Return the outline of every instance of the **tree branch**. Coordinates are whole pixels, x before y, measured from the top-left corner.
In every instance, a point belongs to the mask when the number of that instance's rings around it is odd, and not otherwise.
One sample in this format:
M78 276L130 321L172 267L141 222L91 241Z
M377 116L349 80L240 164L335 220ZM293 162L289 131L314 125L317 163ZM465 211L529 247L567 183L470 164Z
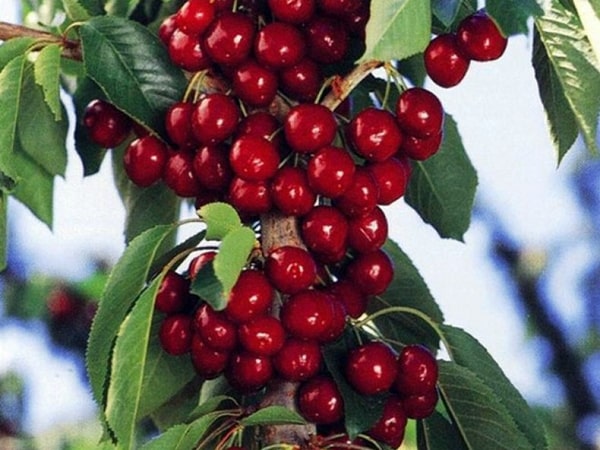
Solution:
M79 41L70 40L60 36L47 32L20 25L13 24L5 22L0 22L0 40L5 41L22 37L29 37L47 44L58 44L62 46L63 50L63 57L74 60L81 61L82 57L81 47Z

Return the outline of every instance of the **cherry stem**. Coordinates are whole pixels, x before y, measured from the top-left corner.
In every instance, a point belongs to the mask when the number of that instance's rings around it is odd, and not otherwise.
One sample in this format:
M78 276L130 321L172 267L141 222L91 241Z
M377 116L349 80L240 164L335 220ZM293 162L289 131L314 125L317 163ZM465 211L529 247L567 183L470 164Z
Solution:
M353 69L349 74L342 78L336 80L332 85L332 89L324 98L320 103L333 111L347 98L352 91L357 86L369 75L375 70L383 65L383 62L375 60L371 60L360 64Z
M67 58L79 61L82 61L82 54L79 42L67 39L62 36L58 36L52 33L47 32L23 26L0 21L0 40L5 41L12 39L24 37L28 37L36 39L41 43L50 44L60 44L63 49L62 55Z

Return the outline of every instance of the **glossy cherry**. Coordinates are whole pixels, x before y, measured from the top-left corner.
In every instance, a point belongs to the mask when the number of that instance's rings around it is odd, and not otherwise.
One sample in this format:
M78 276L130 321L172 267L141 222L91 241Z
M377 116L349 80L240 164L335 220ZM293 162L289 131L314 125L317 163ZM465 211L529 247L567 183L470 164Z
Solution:
M422 395L434 390L438 379L438 366L435 357L429 349L421 345L408 345L402 349L398 357L397 366L398 370L397 377L394 384L395 389L403 396Z
M327 376L317 376L310 379L301 385L298 391L297 401L299 410L303 417L309 421L318 425L332 424L342 419L344 415L344 404L342 396L333 379Z
M328 293L316 290L305 290L292 295L284 304L281 311L281 321L284 327L290 335L300 339L311 340L318 339L327 332L332 323L334 313L332 303L333 299Z
M311 58L320 63L330 64L341 61L346 55L349 48L349 36L344 23L336 18L319 15L313 17L305 26L305 35L307 43L308 54Z
M388 224L386 216L381 208L376 207L372 210L364 215L352 218L348 222L348 245L360 253L367 253L380 249L385 242L388 236Z
M203 303L196 311L194 315L193 324L195 333L199 336L211 347L217 350L226 351L231 351L236 347L238 340L236 327L225 315L222 311L216 311L207 303Z
M273 376L274 370L269 356L256 355L245 351L241 351L232 355L225 371L225 376L228 382L237 390L243 392L250 392L255 391L261 388L269 382Z
M248 60L240 64L233 72L232 86L235 93L243 102L250 106L257 107L262 107L267 106L274 100L278 87L278 79L276 74L270 69L252 59Z
M321 195L331 198L337 198L346 192L352 185L356 168L353 160L349 153L343 148L332 146L327 146L322 148L312 156L307 165L307 171L308 181L313 191Z
M225 311L226 316L232 321L236 323L244 323L267 313L271 306L274 295L274 289L263 272L255 269L248 269L241 273L231 291Z
M478 61L488 61L495 60L501 57L506 49L508 40L502 33L493 19L487 14L485 10L480 10L475 13L463 19L460 23L457 32L457 44L462 52L470 59Z
M305 340L289 337L285 342L281 349L273 357L272 362L278 374L283 378L289 381L303 381L313 377L319 372L322 364L322 358L320 344L314 340Z
M177 27L187 34L199 36L206 30L215 17L215 8L213 2L209 0L187 0L180 8L176 15L176 21Z
M230 164L227 145L222 144L209 145L198 148L193 159L193 171L199 183L207 189L219 191L223 191L227 190L234 174Z
M367 430L367 434L376 440L386 444L393 448L399 448L404 438L407 421L407 416L403 408L402 400L397 395L392 395L385 401L383 412L381 416L371 429Z
M174 191L179 197L194 197L201 192L201 187L194 172L193 165L194 154L182 151L180 152L172 152L169 157L164 168L163 179L166 185Z
M194 333L190 350L192 363L198 375L205 379L213 379L219 376L224 371L227 366L230 356L230 352L215 349L207 344L201 337Z
M345 329L347 313L343 302L328 291L324 291L330 294L331 301L331 305L333 313L331 321L325 332L320 334L318 338L319 342L324 343L329 343L334 341L341 337Z
M240 12L224 12L215 19L209 26L203 36L203 47L209 57L216 63L227 66L234 66L246 60L251 53L253 45L255 33L255 25L250 17Z
M314 101L320 90L324 79L319 65L310 58L305 58L293 66L282 69L279 73L279 86L282 92L291 98L300 102L304 102L308 103Z
M265 213L271 210L272 206L270 187L267 181L248 181L236 176L231 182L227 197L229 201L242 215L251 216Z
M392 157L385 161L374 163L367 165L367 169L373 178L378 189L377 204L382 205L389 205L402 197L406 191L412 170L409 160L405 157Z
M162 322L159 331L159 341L162 348L168 353L172 355L181 355L190 351L191 347L193 333L192 328L192 320L189 315L179 313L171 315L165 317Z
M301 234L304 242L310 251L318 255L334 255L345 251L348 232L348 222L345 216L336 208L332 206L320 205L315 207L304 216L301 225Z
M168 47L170 39L172 35L177 28L176 19L176 13L168 16L161 22L157 31L158 36L161 41L164 45Z
M326 291L332 294L339 301L343 304L347 315L355 319L356 319L366 312L368 303L368 297L361 292L357 287L354 282L345 278L343 278L327 286ZM359 279L356 283L360 283Z
M429 417L434 411L438 401L438 393L436 389L432 389L432 390L420 395L414 395L403 397L402 400L403 408L408 418L415 419L423 419Z
M428 90L418 87L414 87L406 90L400 95L397 101L395 110L398 123L407 134L421 138L424 138L439 134L442 129L444 114L443 108L437 96Z
M276 117L266 111L258 110L243 118L238 125L235 134L235 138L248 134L265 138L279 145L281 141L276 133L280 129L280 124Z
M195 141L191 127L191 119L194 108L194 104L190 102L177 102L171 105L165 114L165 126L168 136L172 143L182 148L189 148L193 146Z
M182 311L188 306L190 283L188 279L174 270L170 270L165 275L161 281L155 300L155 309L166 314L174 314Z
M234 132L240 119L240 111L234 99L225 94L217 93L207 94L198 101L195 105L191 120L192 133L201 145L213 145L223 141L230 137Z
M361 156L370 161L382 161L386 160L392 156L399 150L403 136L393 114L386 110L369 107L356 114L347 127L347 135L355 151Z
M393 279L394 273L393 263L389 257L382 249L371 252L358 255L349 265L347 269L347 278L357 281L354 282L364 295L378 295L383 293L387 288Z
M91 140L101 146L107 148L112 148L116 147L124 141L131 131L132 127L131 119L127 115L105 100L96 99L89 102L84 111L82 120L85 127Z
M303 168L288 166L284 166L277 171L271 182L271 194L273 202L278 209L286 215L301 216L311 211L316 200L316 195L310 186L306 172Z
M168 150L164 143L155 136L150 135L135 139L129 144L125 151L123 159L124 170L131 181L141 187L147 187L159 181L162 177L166 163L168 159Z
M188 275L190 279L194 279L198 274L208 263L214 259L217 254L217 251L207 250L209 251L204 251L192 258L189 264L188 269Z
M259 355L271 356L278 352L285 343L286 333L281 322L276 318L272 316L264 315L242 324L238 330L238 336L241 347L250 352Z
M190 72L194 72L206 69L210 67L212 62L203 49L200 41L197 36L189 35L178 29L176 29L172 34L169 40L168 49L168 53L171 60L174 64Z
M299 153L311 153L323 147L331 144L335 137L337 129L337 124L333 113L323 105L311 103L301 103L291 108L284 120L284 133L286 141L293 150Z
M353 177L351 186L340 196L336 198L334 204L346 215L350 217L357 217L371 212L376 206L379 193L375 181L367 169L363 167L357 168Z
M301 24L308 21L314 15L316 7L316 0L268 0L268 5L271 12L276 19L284 22L296 24Z
M317 5L325 14L339 16L344 16L358 10L363 2L360 0L317 0Z
M248 134L240 137L232 143L229 154L229 159L232 169L237 176L248 181L261 181L266 180L274 176L277 170L280 161L278 149L271 141L259 136L249 135Z
M409 135L404 139L399 155L418 161L423 161L429 158L438 152L441 146L443 138L443 133L440 132L429 137L421 138Z
M452 33L445 33L439 35L430 41L424 52L424 62L426 71L429 77L438 85L446 88L458 85L466 75L470 64L469 58L464 55L459 48L457 44L456 35Z
M281 292L285 294L293 294L304 290L312 286L316 280L317 268L314 260L311 254L307 251L299 247L286 245L278 247L271 251L266 258L265 267L265 271L268 278L274 287Z
M274 70L278 70L293 66L301 61L306 53L306 46L304 37L302 33L296 26L282 22L271 22L260 29L255 38L254 47L254 54L259 63Z
M397 374L396 355L392 349L385 343L378 341L373 341L364 344L351 350L348 354L345 366L345 375L348 382L356 391L364 395L373 395L389 391L395 380Z

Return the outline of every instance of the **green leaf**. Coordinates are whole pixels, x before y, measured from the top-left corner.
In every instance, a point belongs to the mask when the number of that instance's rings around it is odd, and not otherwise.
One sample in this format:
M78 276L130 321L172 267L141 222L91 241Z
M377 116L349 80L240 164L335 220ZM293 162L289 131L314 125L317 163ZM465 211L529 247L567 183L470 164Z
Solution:
M8 197L5 193L0 190L0 272L7 268L7 248L8 232L7 209Z
M500 28L506 36L517 34L529 34L528 20L533 16L540 16L544 12L536 0L486 0L486 10L488 14L492 16Z
M35 38L25 37L20 37L4 41L0 46L0 70L2 69L10 62L15 58L19 57L24 55L28 50L35 42Z
M418 450L445 450L449 449L456 450L469 450L461 438L456 427L437 411L434 411L434 413L426 419L417 421L417 446Z
M203 381L196 377L165 403L155 410L150 416L152 421L159 431L162 432L178 424L190 422L198 417L194 417L191 421L187 419L197 406L198 400L198 393L203 385Z
M111 15L125 17L129 17L135 9L140 2L140 0L108 0L105 7L107 12Z
M75 22L88 20L91 17L89 11L77 0L63 0L63 6L67 15L71 21Z
M431 5L433 15L446 27L449 27L454 21L460 9L463 0L432 0Z
M431 17L430 2L421 0L387 0L385 1L372 2L370 18L366 28L366 49L360 61L376 60L383 61L403 59L423 51L429 43L431 36Z
M469 227L477 183L477 175L465 151L455 122L450 115L446 115L444 127L444 138L440 149L435 155L423 162L415 162L405 197L406 202L415 210L425 222L433 226L441 237L462 240L465 233Z
M230 204L218 202L214 203L208 204L200 208L199 215L206 223L207 227L206 240L221 240L230 232L243 226L241 220L235 209Z
M262 408L246 417L240 421L241 425L246 426L282 425L289 424L303 425L306 424L306 420L296 412L289 409L283 406L274 405Z
M525 449L533 448L519 429L503 404L499 401L498 396L471 371L464 367L445 361L438 361L439 371L439 384L440 394L449 415L458 428L460 434L468 449L504 450Z
M116 340L112 356L110 380L107 392L105 415L110 428L115 436L120 447L126 449L131 449L135 448L136 424L139 416L145 376L144 370L147 364L151 325L154 311L154 300L160 286L161 279L157 277L141 295L132 310L121 324ZM145 394L152 395L152 391Z
M587 35L595 55L595 60L600 61L600 0L574 0L574 2L577 12L579 18Z
M600 63L596 58L589 41L577 16L563 7L557 0L552 0L545 7L545 14L535 20L535 24L539 37L539 43L544 47L545 53L539 47L534 50L534 64L542 101L551 125L552 135L563 130L555 113L566 101L579 129L589 150L595 153L599 150L596 139L598 128L598 119L600 112ZM559 160L564 156L566 139L560 139L558 148ZM550 96L558 91L557 80L564 96ZM556 76L548 75L549 66L553 69ZM551 90L545 85L549 82L553 84ZM572 119L567 111L566 120Z
M150 441L140 448L142 450L192 450L196 448L200 440L209 430L222 415L218 412L214 412L201 417L190 424L182 424L174 426L158 437Z
M164 135L164 114L171 105L182 98L187 82L183 72L173 65L164 46L155 34L145 27L135 22L117 17L102 16L93 18L80 27L84 63L88 74L102 89L110 101L138 122Z
M23 83L23 78L25 67L25 56L20 56L11 60L0 72L0 170L6 175L14 179L18 179L18 170L15 166L16 162L13 157L15 150L15 143L17 139L17 128Z
M526 402L519 392L512 384L498 365L483 346L473 337L462 329L442 324L441 328L444 334L445 341L449 346L449 352L455 363L467 368L477 375L496 395L515 421L521 432L525 435L529 442L528 448L537 449L547 448L547 444L543 424Z
M148 230L132 240L111 272L91 328L86 358L88 374L94 397L100 405L105 405L104 392L105 384L109 374L109 369L112 347L121 323L125 318L131 307L145 286L149 271L163 241L173 233L176 225L162 225Z
M34 74L36 84L42 87L45 101L52 112L56 121L60 121L62 117L62 105L60 99L61 47L57 44L51 44L44 47L40 52L34 63Z
M190 415L190 419L194 420L202 416L213 412L217 410L222 404L226 402L233 403L234 407L240 407L237 401L232 397L225 395L217 395L211 397L196 407Z

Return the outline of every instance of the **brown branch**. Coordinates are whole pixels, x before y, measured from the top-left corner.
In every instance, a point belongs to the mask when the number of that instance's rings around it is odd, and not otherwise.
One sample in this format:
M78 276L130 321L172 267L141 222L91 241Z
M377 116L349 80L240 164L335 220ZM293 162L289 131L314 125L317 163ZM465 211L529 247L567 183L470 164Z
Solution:
M62 46L63 50L62 55L66 58L81 61L82 57L80 42L67 39L63 37L47 32L20 25L13 24L5 22L0 22L0 40L5 41L22 37L29 37L46 44L58 44Z

